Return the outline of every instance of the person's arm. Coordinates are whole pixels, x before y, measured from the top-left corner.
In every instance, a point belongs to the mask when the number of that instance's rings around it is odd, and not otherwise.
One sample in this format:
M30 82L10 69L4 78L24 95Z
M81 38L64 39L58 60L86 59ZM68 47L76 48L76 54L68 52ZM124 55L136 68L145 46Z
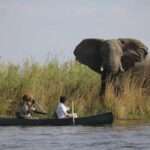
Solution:
M73 118L71 117L77 118L77 114L75 113L70 113L67 111L71 109L68 107L64 107L64 113L67 118ZM69 109L68 110L68 108L69 108Z
M64 108L63 108L65 116L68 118L73 117L73 114L72 114L68 112L70 109L70 108L64 105Z
M62 113L59 114L63 114L66 118L70 117L68 112L68 108L63 104L61 104L60 103L59 108L58 110Z
M72 117L72 114L71 114L67 112L65 112L65 115L68 119L68 117Z

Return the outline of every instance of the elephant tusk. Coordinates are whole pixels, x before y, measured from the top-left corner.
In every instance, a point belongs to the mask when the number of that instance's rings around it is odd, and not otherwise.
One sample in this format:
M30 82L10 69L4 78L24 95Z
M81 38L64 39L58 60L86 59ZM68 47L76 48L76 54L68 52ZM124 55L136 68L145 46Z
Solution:
M104 69L101 65L100 70L102 73L104 70Z
M119 67L120 71L121 72L125 72L125 71L121 64L120 63L120 69Z

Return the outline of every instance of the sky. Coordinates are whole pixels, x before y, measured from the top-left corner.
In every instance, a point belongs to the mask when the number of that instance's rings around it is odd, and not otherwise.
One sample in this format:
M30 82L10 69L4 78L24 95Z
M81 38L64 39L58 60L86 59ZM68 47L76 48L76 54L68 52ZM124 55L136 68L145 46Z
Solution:
M150 0L0 0L0 61L11 62L16 63L20 63L24 62L27 58L31 58L35 61L41 63L45 62L53 58L57 58L61 62L62 62L74 59L73 52L74 49L79 42L85 38L102 38L106 39L124 37L136 38L142 41L150 48Z

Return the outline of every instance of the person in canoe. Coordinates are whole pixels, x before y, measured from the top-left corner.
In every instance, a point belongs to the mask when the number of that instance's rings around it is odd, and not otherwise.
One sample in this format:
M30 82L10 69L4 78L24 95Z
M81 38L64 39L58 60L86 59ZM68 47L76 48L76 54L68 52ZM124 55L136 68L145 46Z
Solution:
M40 111L39 110L36 106L35 104L36 104L34 99L32 95L25 94L22 98L22 99L19 105L18 111L16 112L16 116L17 118L28 119L32 119L32 116L34 112L36 113L45 114L47 113Z
M59 119L70 118L74 118L72 117L77 118L77 114L75 113L69 113L70 109L67 105L66 107L66 102L67 98L64 96L60 96L59 104L58 105L56 109L56 117Z

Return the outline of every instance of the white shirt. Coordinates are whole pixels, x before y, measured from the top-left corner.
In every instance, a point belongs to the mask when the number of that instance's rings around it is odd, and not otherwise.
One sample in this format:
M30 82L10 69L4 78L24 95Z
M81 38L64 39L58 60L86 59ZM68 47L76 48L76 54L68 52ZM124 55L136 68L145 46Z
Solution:
M66 118L66 114L69 109L70 108L66 106L62 103L59 103L57 107L56 112L57 116L59 119Z

